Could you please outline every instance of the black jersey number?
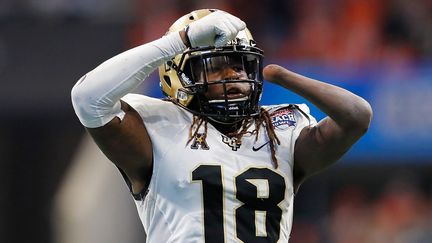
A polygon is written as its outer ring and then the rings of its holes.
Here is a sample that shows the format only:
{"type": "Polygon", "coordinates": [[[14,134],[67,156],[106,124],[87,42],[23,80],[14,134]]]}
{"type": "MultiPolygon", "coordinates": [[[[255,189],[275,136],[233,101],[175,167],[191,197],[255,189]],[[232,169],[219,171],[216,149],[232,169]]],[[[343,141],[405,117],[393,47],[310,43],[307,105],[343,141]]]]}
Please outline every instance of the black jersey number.
{"type": "MultiPolygon", "coordinates": [[[[279,241],[280,223],[282,216],[282,211],[278,204],[284,200],[286,187],[284,178],[279,174],[267,168],[251,168],[235,177],[236,193],[236,198],[243,204],[235,210],[236,230],[237,237],[245,243],[258,243],[263,242],[270,243],[279,241]]],[[[217,165],[201,165],[192,172],[192,177],[193,181],[201,181],[203,190],[205,243],[219,243],[224,242],[223,190],[221,166],[217,165]]]]}

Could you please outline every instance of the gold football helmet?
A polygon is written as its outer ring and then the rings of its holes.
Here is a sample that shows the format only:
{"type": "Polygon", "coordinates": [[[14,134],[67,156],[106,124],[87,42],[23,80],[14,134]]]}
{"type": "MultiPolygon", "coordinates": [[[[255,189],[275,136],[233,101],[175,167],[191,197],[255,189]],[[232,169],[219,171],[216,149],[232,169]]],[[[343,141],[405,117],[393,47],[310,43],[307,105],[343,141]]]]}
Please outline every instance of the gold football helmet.
{"type": "MultiPolygon", "coordinates": [[[[229,42],[225,46],[219,47],[210,46],[204,47],[190,48],[159,67],[159,72],[161,89],[165,96],[169,97],[174,103],[197,115],[207,116],[216,120],[223,121],[235,121],[242,118],[256,116],[260,110],[259,101],[261,97],[263,82],[262,70],[263,68],[263,51],[257,47],[249,30],[246,29],[239,32],[235,39],[229,42]],[[237,79],[209,80],[207,73],[216,68],[216,65],[236,65],[236,69],[240,69],[247,74],[247,79],[237,79]],[[237,99],[228,99],[226,84],[235,82],[248,83],[250,86],[250,93],[245,97],[237,99]],[[210,85],[223,85],[225,97],[214,100],[210,100],[204,95],[210,85]]],[[[206,9],[194,11],[179,18],[169,29],[167,33],[176,32],[186,28],[189,24],[208,15],[212,12],[220,10],[206,9]]]]}

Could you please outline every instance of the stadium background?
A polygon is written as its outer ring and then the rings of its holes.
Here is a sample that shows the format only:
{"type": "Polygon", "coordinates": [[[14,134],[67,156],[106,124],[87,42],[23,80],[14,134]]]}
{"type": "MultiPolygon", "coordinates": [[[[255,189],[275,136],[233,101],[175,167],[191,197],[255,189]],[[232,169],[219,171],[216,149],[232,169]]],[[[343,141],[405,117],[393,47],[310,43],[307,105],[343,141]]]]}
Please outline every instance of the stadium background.
{"type": "MultiPolygon", "coordinates": [[[[244,19],[260,45],[266,52],[266,61],[282,64],[292,70],[345,87],[361,95],[371,102],[375,115],[369,132],[338,164],[306,182],[296,197],[292,243],[373,243],[422,243],[431,242],[432,234],[432,1],[426,0],[212,0],[74,0],[1,0],[0,5],[0,223],[0,243],[63,243],[74,242],[87,243],[143,242],[143,231],[135,213],[133,202],[119,175],[89,140],[74,114],[70,100],[70,89],[78,78],[104,60],[126,49],[160,37],[175,19],[191,10],[210,7],[224,9],[244,19]]],[[[290,102],[306,102],[300,98],[279,88],[266,84],[263,103],[290,102]]],[[[157,77],[153,75],[138,91],[160,97],[157,77]]],[[[323,115],[314,108],[312,113],[320,119],[323,115]]]]}

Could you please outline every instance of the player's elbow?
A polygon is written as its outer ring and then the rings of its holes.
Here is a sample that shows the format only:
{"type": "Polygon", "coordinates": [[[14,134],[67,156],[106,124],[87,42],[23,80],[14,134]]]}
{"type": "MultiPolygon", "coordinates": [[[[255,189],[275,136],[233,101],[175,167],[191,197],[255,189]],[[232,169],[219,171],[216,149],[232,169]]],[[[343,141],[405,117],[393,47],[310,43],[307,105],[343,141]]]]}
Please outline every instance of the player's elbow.
{"type": "Polygon", "coordinates": [[[353,110],[352,114],[353,114],[351,121],[348,126],[351,131],[361,136],[362,135],[367,132],[370,126],[372,119],[373,115],[373,111],[371,105],[365,100],[361,98],[355,103],[353,110]]]}
{"type": "Polygon", "coordinates": [[[101,121],[104,115],[105,111],[104,107],[100,105],[100,98],[93,94],[92,90],[88,86],[83,84],[83,80],[85,76],[79,80],[73,87],[71,91],[71,97],[72,105],[77,116],[82,124],[86,127],[92,128],[102,126],[101,121]]]}
{"type": "Polygon", "coordinates": [[[80,113],[86,112],[92,104],[91,100],[89,97],[85,88],[85,86],[81,85],[80,85],[82,81],[83,77],[74,85],[71,91],[71,99],[73,107],[77,115],[82,114],[80,113]]]}
{"type": "Polygon", "coordinates": [[[103,126],[113,119],[116,115],[123,113],[121,109],[121,104],[119,100],[114,97],[109,96],[100,94],[99,89],[102,88],[95,85],[90,85],[87,79],[86,85],[83,81],[84,78],[81,78],[74,86],[71,91],[71,98],[73,107],[77,116],[82,124],[86,127],[90,128],[94,128],[103,126]]]}

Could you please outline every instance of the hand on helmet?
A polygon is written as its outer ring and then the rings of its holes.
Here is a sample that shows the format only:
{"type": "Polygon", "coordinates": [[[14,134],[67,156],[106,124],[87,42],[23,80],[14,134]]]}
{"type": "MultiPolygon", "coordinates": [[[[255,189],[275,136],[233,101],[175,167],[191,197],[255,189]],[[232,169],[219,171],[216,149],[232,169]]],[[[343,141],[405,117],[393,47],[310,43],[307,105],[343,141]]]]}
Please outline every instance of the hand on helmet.
{"type": "Polygon", "coordinates": [[[237,36],[238,32],[246,28],[246,23],[234,16],[228,13],[221,11],[216,11],[190,24],[187,33],[191,46],[192,47],[215,46],[217,47],[225,45],[228,42],[232,40],[237,36]]]}

